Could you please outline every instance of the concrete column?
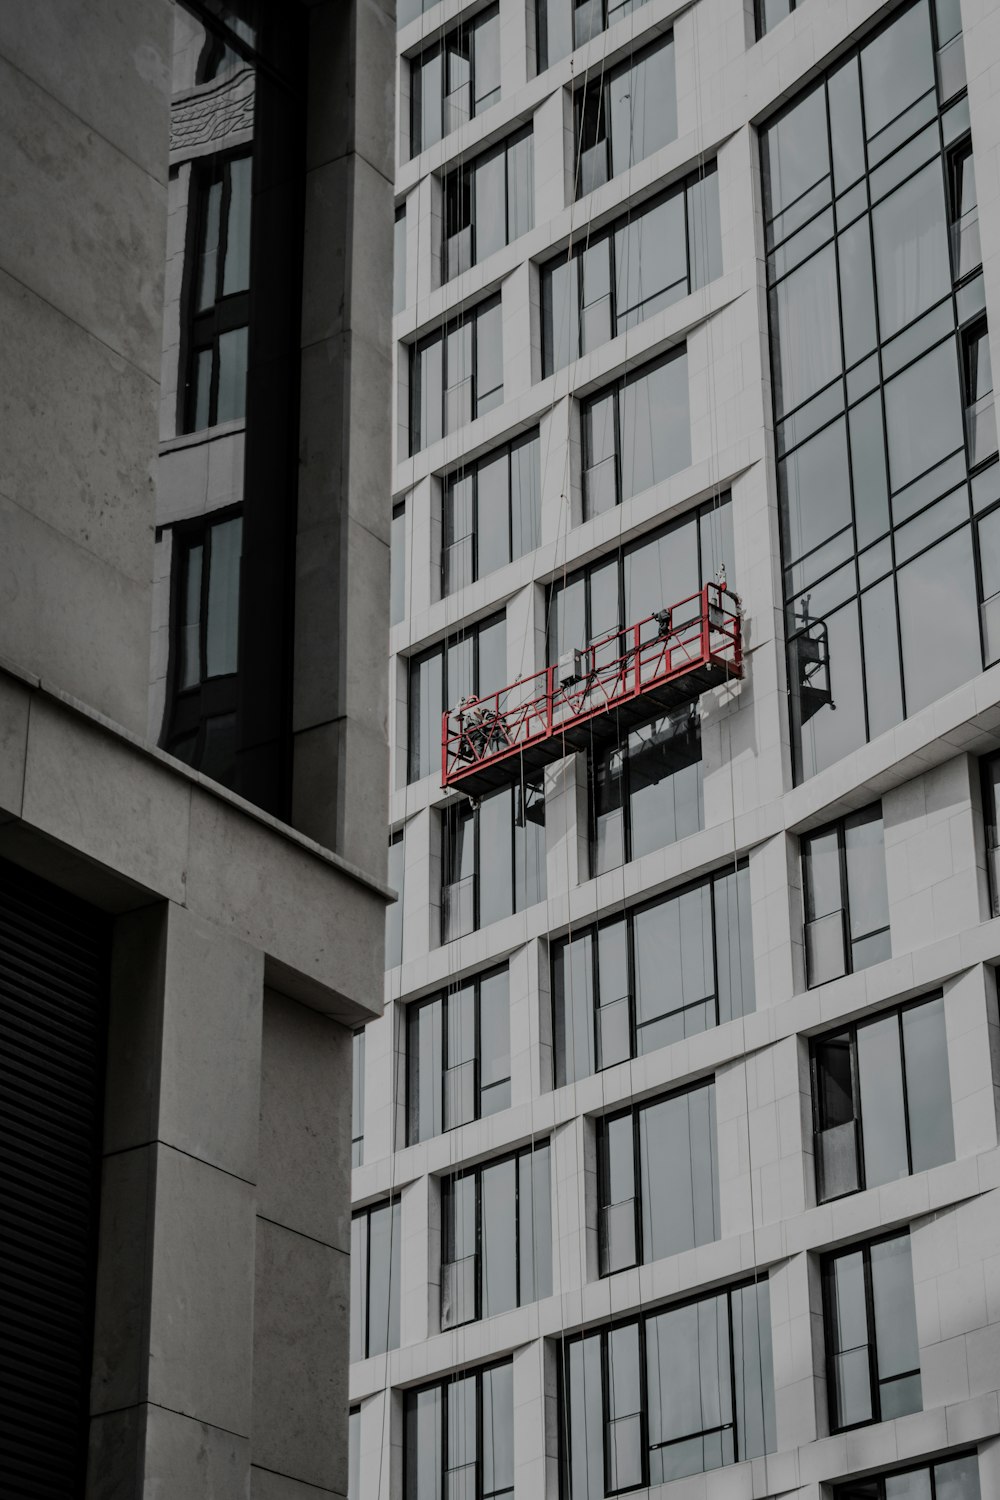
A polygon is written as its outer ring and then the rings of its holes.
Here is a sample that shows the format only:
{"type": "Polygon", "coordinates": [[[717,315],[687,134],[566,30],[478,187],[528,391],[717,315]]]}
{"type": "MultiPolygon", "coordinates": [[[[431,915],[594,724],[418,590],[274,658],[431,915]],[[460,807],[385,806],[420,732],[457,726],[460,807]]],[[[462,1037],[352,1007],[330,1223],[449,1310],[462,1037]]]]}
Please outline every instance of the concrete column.
{"type": "Polygon", "coordinates": [[[438,1194],[432,1195],[432,1177],[424,1175],[403,1189],[401,1196],[402,1238],[400,1304],[400,1342],[402,1347],[423,1342],[438,1330],[440,1284],[440,1232],[438,1194]]]}
{"type": "MultiPolygon", "coordinates": [[[[216,1477],[221,1495],[244,1493],[249,1483],[253,1402],[256,1192],[260,1103],[263,956],[169,902],[120,918],[116,926],[109,1033],[104,1173],[95,1319],[89,1496],[201,1492],[203,1467],[216,1477]]],[[[333,1194],[346,1221],[348,1200],[346,1179],[333,1194]]],[[[270,1139],[261,1136],[261,1158],[267,1157],[270,1139]]]]}
{"type": "Polygon", "coordinates": [[[533,379],[532,301],[531,293],[532,267],[525,261],[504,279],[502,290],[504,393],[505,400],[509,401],[530,391],[533,379]]]}
{"type": "Polygon", "coordinates": [[[364,1121],[365,1161],[376,1161],[390,1155],[393,1149],[393,1133],[395,1122],[396,1090],[396,1050],[394,1044],[395,1010],[390,1004],[381,1018],[368,1023],[365,1029],[365,1116],[364,1121]]]}
{"type": "Polygon", "coordinates": [[[981,921],[988,915],[977,846],[978,804],[978,764],[972,756],[960,755],[887,792],[882,800],[892,952],[898,955],[965,930],[974,912],[981,921]]]}
{"type": "Polygon", "coordinates": [[[427,610],[440,596],[441,507],[439,494],[435,494],[436,482],[426,477],[407,496],[407,532],[408,550],[407,563],[408,617],[414,618],[427,610]]]}
{"type": "Polygon", "coordinates": [[[821,1436],[819,1423],[820,1401],[825,1399],[822,1312],[818,1266],[807,1254],[802,1253],[772,1268],[768,1276],[775,1391],[777,1446],[779,1451],[794,1449],[821,1436]]]}
{"type": "Polygon", "coordinates": [[[592,1126],[581,1117],[554,1131],[552,1138],[553,1222],[553,1294],[559,1294],[578,1289],[597,1277],[597,1225],[596,1142],[592,1126]]]}
{"type": "Polygon", "coordinates": [[[500,0],[501,97],[511,95],[524,86],[527,80],[526,63],[526,22],[524,0],[500,0]]]}
{"type": "Polygon", "coordinates": [[[582,754],[573,754],[545,769],[547,876],[548,897],[564,894],[589,878],[589,840],[586,757],[582,754]]]}
{"type": "Polygon", "coordinates": [[[1000,1053],[1000,1035],[997,1024],[996,977],[993,967],[977,966],[944,985],[944,1007],[955,1140],[955,1159],[993,1150],[998,1144],[998,1122],[997,1064],[1000,1053]]]}
{"type": "MultiPolygon", "coordinates": [[[[565,163],[566,139],[566,108],[567,91],[559,90],[542,101],[534,115],[534,156],[535,222],[540,225],[552,217],[553,213],[570,200],[567,190],[567,171],[565,163]]],[[[571,165],[569,171],[570,178],[573,170],[571,165]]]]}
{"type": "Polygon", "coordinates": [[[781,1003],[804,991],[806,987],[800,864],[798,840],[782,832],[753,849],[750,855],[751,916],[754,941],[754,977],[757,1011],[781,1003]]]}
{"type": "Polygon", "coordinates": [[[511,1049],[511,1105],[528,1102],[539,1093],[535,1076],[535,1059],[537,1055],[539,1003],[538,987],[539,971],[537,950],[540,944],[536,941],[527,944],[511,955],[508,966],[510,1035],[511,1049]]]}
{"type": "Polygon", "coordinates": [[[544,1500],[548,1492],[546,1486],[545,1377],[545,1341],[536,1340],[513,1352],[513,1377],[514,1405],[513,1417],[514,1491],[519,1500],[544,1500]]]}

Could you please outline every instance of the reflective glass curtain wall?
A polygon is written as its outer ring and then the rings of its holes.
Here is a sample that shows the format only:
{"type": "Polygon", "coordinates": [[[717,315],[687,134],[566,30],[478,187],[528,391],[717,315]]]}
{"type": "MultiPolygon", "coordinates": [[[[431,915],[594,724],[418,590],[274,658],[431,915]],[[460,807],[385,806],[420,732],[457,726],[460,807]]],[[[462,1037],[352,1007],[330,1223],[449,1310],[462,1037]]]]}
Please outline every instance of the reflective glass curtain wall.
{"type": "Polygon", "coordinates": [[[983,310],[984,304],[959,12],[954,0],[916,0],[761,132],[772,363],[795,775],[802,781],[966,680],[1000,655],[1000,476],[983,310]]]}
{"type": "Polygon", "coordinates": [[[663,1483],[775,1450],[774,1388],[768,1283],[765,1278],[566,1341],[563,1375],[562,1492],[566,1500],[604,1500],[605,1496],[663,1483]]]}
{"type": "Polygon", "coordinates": [[[748,866],[744,864],[574,934],[552,945],[553,1020],[557,1087],[751,1012],[755,1007],[748,866]]]}
{"type": "Polygon", "coordinates": [[[551,1199],[549,1145],[545,1142],[519,1153],[446,1178],[442,1184],[441,1328],[451,1328],[524,1305],[551,1295],[551,1199]]]}
{"type": "Polygon", "coordinates": [[[508,970],[505,966],[441,994],[410,1004],[406,1010],[407,1068],[407,1144],[413,1144],[510,1106],[510,1043],[508,970]]]}

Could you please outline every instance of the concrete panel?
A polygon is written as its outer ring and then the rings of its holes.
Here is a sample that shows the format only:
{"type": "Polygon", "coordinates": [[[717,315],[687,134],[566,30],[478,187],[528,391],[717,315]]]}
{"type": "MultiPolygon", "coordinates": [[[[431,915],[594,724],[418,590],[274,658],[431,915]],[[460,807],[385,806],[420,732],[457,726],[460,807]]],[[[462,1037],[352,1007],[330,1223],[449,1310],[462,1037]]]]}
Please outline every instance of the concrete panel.
{"type": "MultiPolygon", "coordinates": [[[[153,1212],[156,1189],[156,1149],[151,1145],[109,1156],[103,1167],[96,1292],[94,1340],[90,1412],[109,1413],[136,1405],[145,1399],[147,1375],[148,1300],[153,1252],[153,1212]]],[[[121,1439],[111,1428],[102,1442],[118,1443],[121,1439]]]]}
{"type": "Polygon", "coordinates": [[[392,0],[356,0],[348,6],[337,0],[312,7],[310,35],[310,64],[307,160],[310,167],[355,150],[392,183],[395,159],[395,6],[392,0]]]}
{"type": "Polygon", "coordinates": [[[146,1409],[145,1461],[141,1494],[151,1500],[169,1497],[188,1497],[192,1500],[250,1500],[250,1443],[247,1439],[171,1411],[152,1405],[146,1409]]]}
{"type": "MultiPolygon", "coordinates": [[[[146,587],[151,581],[153,549],[153,451],[155,443],[158,383],[17,281],[0,273],[0,323],[5,333],[5,357],[0,367],[0,400],[8,430],[17,433],[18,441],[0,446],[0,492],[90,553],[146,587]]],[[[79,620],[81,630],[92,621],[79,620]]]]}
{"type": "Polygon", "coordinates": [[[383,903],[379,898],[307,850],[285,846],[280,878],[275,878],[273,832],[197,789],[192,795],[190,847],[187,874],[187,905],[193,910],[218,920],[249,944],[260,948],[307,987],[311,980],[375,1015],[382,1009],[383,903]]]}
{"type": "Polygon", "coordinates": [[[90,1422],[86,1493],[87,1500],[134,1500],[141,1495],[141,1467],[145,1437],[146,1408],[133,1406],[94,1418],[90,1422]]]}
{"type": "Polygon", "coordinates": [[[347,1493],[347,1448],[349,1256],[261,1219],[257,1229],[256,1286],[254,1318],[253,1460],[262,1466],[319,1487],[347,1493]]]}
{"type": "Polygon", "coordinates": [[[2,622],[2,655],[19,667],[83,701],[137,735],[145,734],[152,565],[152,550],[148,580],[140,582],[128,577],[0,493],[0,596],[4,604],[2,622]]]}
{"type": "Polygon", "coordinates": [[[250,1185],[162,1145],[157,1150],[155,1233],[150,1308],[148,1396],[155,1403],[242,1436],[250,1434],[253,1335],[254,1195],[250,1185]]]}
{"type": "Polygon", "coordinates": [[[114,927],[104,1120],[104,1152],[108,1155],[147,1145],[157,1138],[167,909],[163,903],[121,916],[114,927]]]}
{"type": "Polygon", "coordinates": [[[164,1017],[159,1092],[158,1139],[196,1158],[252,1182],[256,1180],[258,1127],[260,1108],[261,1021],[263,988],[263,954],[174,904],[169,909],[163,1013],[164,1017]]]}
{"type": "Polygon", "coordinates": [[[323,1500],[323,1497],[336,1496],[336,1491],[307,1484],[254,1466],[251,1472],[251,1500],[323,1500]]]}
{"type": "Polygon", "coordinates": [[[339,1024],[269,989],[264,995],[261,1077],[258,1214],[349,1253],[350,1245],[351,1086],[352,1050],[351,1033],[339,1024]]]}
{"type": "MultiPolygon", "coordinates": [[[[163,262],[166,225],[166,188],[133,164],[22,73],[0,59],[0,133],[6,145],[0,163],[0,196],[7,205],[0,266],[158,382],[160,372],[163,262]]],[[[161,96],[162,122],[166,123],[166,105],[161,96]]],[[[150,104],[159,97],[151,90],[150,104]]]]}
{"type": "Polygon", "coordinates": [[[169,91],[173,9],[168,0],[89,0],[85,7],[66,6],[59,0],[34,0],[28,5],[8,5],[0,8],[0,54],[13,64],[134,163],[160,181],[166,181],[167,151],[167,100],[169,91]]]}
{"type": "Polygon", "coordinates": [[[0,822],[8,815],[18,817],[21,812],[26,758],[30,695],[29,690],[15,679],[0,674],[0,822]]]}
{"type": "Polygon", "coordinates": [[[23,813],[24,819],[37,828],[148,889],[181,902],[184,898],[190,784],[180,778],[172,778],[136,754],[133,747],[40,697],[32,704],[23,813]]]}

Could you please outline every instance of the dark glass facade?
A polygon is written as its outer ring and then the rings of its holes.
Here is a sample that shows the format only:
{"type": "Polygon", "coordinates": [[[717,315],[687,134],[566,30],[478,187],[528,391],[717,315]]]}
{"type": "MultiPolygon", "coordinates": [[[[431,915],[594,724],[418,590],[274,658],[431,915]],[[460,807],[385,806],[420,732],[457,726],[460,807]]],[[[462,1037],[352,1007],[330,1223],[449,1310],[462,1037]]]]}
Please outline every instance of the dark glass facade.
{"type": "Polygon", "coordinates": [[[605,1496],[663,1483],[773,1451],[775,1444],[774,1389],[768,1282],[764,1279],[656,1312],[566,1341],[563,1377],[565,1418],[562,1430],[562,1490],[565,1500],[604,1500],[605,1496]]]}
{"type": "Polygon", "coordinates": [[[817,1199],[822,1202],[899,1179],[954,1159],[955,1151],[949,1064],[943,999],[939,996],[879,1015],[814,1041],[812,1049],[814,1140],[817,1199]]]}
{"type": "Polygon", "coordinates": [[[755,1003],[748,866],[741,865],[581,931],[552,945],[552,982],[556,1083],[557,1087],[753,1011],[755,1003]]]}
{"type": "Polygon", "coordinates": [[[505,966],[406,1007],[407,1144],[412,1144],[507,1108],[511,1101],[511,1074],[508,970],[505,966]]]}
{"type": "Polygon", "coordinates": [[[445,1178],[442,1184],[441,1328],[454,1327],[550,1296],[552,1285],[550,1152],[547,1141],[526,1150],[445,1178]]]}
{"type": "Polygon", "coordinates": [[[946,0],[918,0],[897,14],[761,132],[772,365],[795,779],[807,778],[979,672],[1000,654],[1000,473],[983,318],[984,297],[958,7],[946,0]]]}
{"type": "Polygon", "coordinates": [[[722,273],[718,176],[714,161],[666,194],[630,212],[599,233],[587,232],[584,241],[541,267],[543,373],[547,375],[623,333],[722,273]]]}

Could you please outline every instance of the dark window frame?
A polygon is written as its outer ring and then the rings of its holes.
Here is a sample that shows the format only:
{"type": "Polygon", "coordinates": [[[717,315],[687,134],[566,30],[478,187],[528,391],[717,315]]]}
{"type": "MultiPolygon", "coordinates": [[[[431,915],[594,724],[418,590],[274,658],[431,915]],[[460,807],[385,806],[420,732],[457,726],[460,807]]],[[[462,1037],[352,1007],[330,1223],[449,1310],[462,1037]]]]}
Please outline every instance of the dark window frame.
{"type": "Polygon", "coordinates": [[[900,1067],[908,1176],[914,1175],[912,1129],[902,1018],[906,1013],[943,998],[943,992],[938,989],[901,1004],[888,1007],[812,1038],[810,1042],[810,1070],[812,1125],[817,1202],[821,1204],[836,1202],[868,1189],[865,1178],[864,1133],[857,1045],[857,1033],[867,1025],[895,1018],[899,1027],[900,1067]],[[822,1091],[820,1084],[820,1054],[824,1047],[842,1040],[849,1046],[857,1186],[841,1193],[826,1195],[823,1185],[821,1139],[826,1130],[834,1128],[823,1124],[822,1091]]]}
{"type": "MultiPolygon", "coordinates": [[[[521,1235],[521,1186],[519,1162],[544,1151],[548,1153],[548,1168],[551,1182],[552,1161],[550,1139],[534,1140],[527,1146],[489,1158],[441,1178],[441,1269],[443,1277],[445,1265],[461,1263],[447,1260],[449,1250],[453,1250],[454,1220],[452,1214],[455,1186],[459,1181],[474,1179],[475,1271],[474,1309],[472,1316],[445,1324],[442,1315],[441,1330],[463,1327],[483,1320],[483,1202],[482,1176],[484,1171],[511,1162],[515,1163],[514,1182],[514,1220],[516,1308],[532,1305],[538,1298],[522,1296],[521,1235]]],[[[551,1280],[551,1241],[549,1248],[551,1280]]]]}
{"type": "Polygon", "coordinates": [[[584,517],[589,520],[603,511],[593,508],[590,495],[589,476],[596,466],[613,456],[615,480],[615,509],[634,497],[634,493],[626,496],[623,491],[623,456],[622,399],[627,389],[647,379],[664,366],[683,360],[688,398],[687,409],[689,446],[687,463],[654,480],[653,485],[658,485],[690,465],[690,384],[687,367],[687,344],[685,340],[643,364],[632,369],[580,400],[580,415],[583,465],[582,480],[584,517]],[[591,441],[588,435],[588,414],[595,405],[610,397],[613,401],[614,423],[614,453],[596,461],[590,450],[591,441]]]}
{"type": "Polygon", "coordinates": [[[828,1412],[831,1434],[853,1431],[882,1422],[881,1386],[921,1377],[921,1366],[883,1379],[879,1378],[877,1336],[871,1258],[872,1248],[906,1237],[911,1240],[909,1225],[902,1230],[896,1230],[847,1245],[826,1253],[820,1257],[824,1343],[824,1366],[827,1384],[828,1412]],[[830,1332],[835,1322],[835,1309],[833,1292],[833,1268],[837,1261],[858,1254],[862,1256],[869,1379],[872,1415],[857,1422],[842,1424],[838,1420],[835,1365],[836,1356],[851,1353],[855,1350],[833,1350],[830,1332]]]}
{"type": "MultiPolygon", "coordinates": [[[[593,747],[587,751],[588,824],[590,871],[597,873],[606,873],[598,868],[599,816],[598,779],[600,772],[599,759],[614,754],[621,756],[621,800],[623,857],[622,864],[628,864],[635,858],[634,847],[632,805],[635,754],[629,747],[630,737],[655,723],[664,721],[673,715],[680,719],[680,709],[659,712],[651,719],[633,727],[617,746],[609,746],[599,750],[593,747]]],[[[683,730],[677,729],[677,734],[696,732],[698,741],[698,763],[702,762],[701,747],[701,724],[695,699],[686,710],[688,721],[683,730]]],[[[703,807],[699,807],[699,832],[703,825],[703,807]]],[[[621,866],[607,866],[607,870],[621,866]]],[[[664,781],[671,779],[666,776],[660,779],[664,781]]]]}
{"type": "MultiPolygon", "coordinates": [[[[851,936],[851,898],[847,859],[846,838],[847,824],[878,808],[878,820],[882,825],[883,870],[885,866],[884,821],[880,799],[806,833],[800,837],[800,852],[802,872],[804,922],[803,931],[807,970],[807,988],[813,988],[862,970],[855,968],[853,948],[855,943],[866,942],[885,933],[889,934],[891,955],[891,922],[861,934],[854,940],[851,936]],[[810,915],[810,883],[807,871],[807,846],[833,833],[837,836],[842,926],[842,939],[845,962],[844,974],[814,981],[808,971],[808,932],[810,925],[823,920],[837,912],[823,913],[810,915]]],[[[871,965],[861,965],[862,969],[871,965]]]]}
{"type": "MultiPolygon", "coordinates": [[[[409,456],[413,456],[427,447],[420,428],[420,382],[418,377],[421,355],[437,342],[441,342],[441,364],[442,378],[440,396],[441,426],[442,437],[457,429],[449,428],[447,421],[447,395],[451,387],[448,380],[448,337],[467,324],[471,326],[470,380],[472,384],[471,409],[470,421],[475,421],[480,414],[478,408],[481,397],[478,387],[478,357],[479,325],[481,316],[501,306],[501,296],[494,295],[477,304],[455,322],[443,325],[431,333],[409,345],[409,388],[408,397],[409,456]]],[[[488,396],[495,394],[492,390],[481,394],[488,396]]],[[[502,400],[503,384],[499,388],[502,400]]]]}
{"type": "Polygon", "coordinates": [[[601,1382],[602,1444],[604,1456],[603,1488],[605,1497],[636,1492],[650,1487],[649,1399],[647,1371],[646,1327],[659,1316],[702,1302],[715,1302],[725,1295],[728,1323],[730,1396],[733,1421],[719,1427],[685,1435],[658,1446],[668,1446],[719,1431],[733,1430],[734,1464],[745,1460],[741,1450],[733,1333],[733,1294],[752,1288],[767,1287],[770,1304],[769,1276],[765,1273],[729,1283],[710,1292],[702,1291],[563,1338],[559,1363],[560,1390],[563,1419],[559,1425],[560,1443],[560,1500],[573,1500],[569,1457],[572,1432],[572,1416],[570,1399],[569,1354],[573,1346],[595,1336],[601,1339],[601,1382]],[[613,1418],[610,1414],[610,1336],[632,1327],[638,1328],[639,1412],[613,1418]],[[634,1485],[612,1488],[608,1433],[613,1422],[637,1414],[640,1423],[641,1479],[634,1485]]]}
{"type": "MultiPolygon", "coordinates": [[[[786,16],[782,16],[768,26],[766,22],[765,10],[766,0],[754,0],[755,20],[755,37],[758,42],[784,20],[789,18],[786,16]]],[[[802,0],[788,0],[790,14],[796,10],[802,0]]]]}
{"type": "MultiPolygon", "coordinates": [[[[630,1049],[627,1061],[643,1056],[637,1045],[640,1031],[671,1016],[710,1002],[714,1003],[715,1020],[709,1030],[726,1023],[720,1020],[719,944],[718,939],[719,918],[715,888],[720,880],[749,871],[749,859],[744,857],[708,874],[599,920],[573,929],[572,933],[550,941],[550,993],[552,1037],[558,1037],[556,966],[569,944],[589,936],[591,941],[592,1048],[596,1074],[620,1064],[617,1060],[602,1065],[600,1019],[602,1008],[600,990],[600,961],[598,933],[625,920],[625,967],[629,994],[613,1000],[627,999],[630,1049]],[[713,960],[713,994],[684,1004],[641,1023],[637,1021],[638,986],[634,927],[636,918],[659,906],[705,887],[710,888],[713,960]]],[[[572,1086],[572,1079],[554,1087],[572,1086]]],[[[558,1077],[559,1059],[556,1055],[554,1062],[558,1077]]]]}
{"type": "Polygon", "coordinates": [[[533,154],[533,125],[529,123],[479,155],[448,173],[442,184],[444,211],[443,215],[442,270],[442,283],[451,282],[466,266],[451,267],[450,245],[455,236],[469,229],[471,241],[469,267],[480,264],[475,209],[475,173],[486,163],[502,157],[504,164],[504,247],[509,246],[518,236],[512,236],[510,180],[510,153],[525,141],[531,141],[533,154]]]}
{"type": "MultiPolygon", "coordinates": [[[[450,494],[452,488],[465,479],[471,480],[472,490],[473,528],[467,535],[471,538],[471,583],[498,569],[491,569],[480,576],[479,563],[479,476],[482,469],[505,455],[507,460],[507,530],[510,562],[527,553],[514,551],[514,511],[512,489],[512,459],[515,451],[534,442],[539,445],[539,471],[540,467],[540,428],[535,426],[507,442],[446,474],[442,480],[442,516],[441,587],[442,597],[447,597],[467,585],[457,584],[452,587],[448,575],[447,553],[451,547],[463,541],[465,537],[453,537],[448,541],[451,531],[450,494]]],[[[541,490],[541,476],[540,471],[538,476],[539,498],[541,490]]],[[[540,522],[540,514],[535,520],[540,522]]]]}
{"type": "Polygon", "coordinates": [[[226,295],[223,290],[228,248],[229,210],[231,199],[231,165],[236,159],[251,162],[251,194],[253,177],[253,152],[244,147],[195,160],[191,165],[189,204],[194,204],[194,212],[189,209],[185,263],[187,270],[182,297],[183,345],[181,367],[185,372],[184,384],[179,396],[178,431],[184,433],[207,430],[218,424],[219,339],[227,334],[247,327],[249,337],[251,288],[253,284],[252,265],[246,289],[226,295]],[[201,266],[201,249],[206,231],[209,194],[212,186],[221,182],[215,297],[211,306],[201,311],[197,309],[197,281],[201,266]],[[207,424],[203,427],[196,426],[197,382],[196,369],[200,354],[211,350],[212,366],[207,424]]]}
{"type": "MultiPolygon", "coordinates": [[[[715,1079],[713,1075],[706,1079],[701,1079],[610,1112],[597,1120],[598,1237],[599,1275],[602,1280],[627,1267],[609,1268],[606,1263],[606,1240],[601,1218],[604,1209],[617,1206],[610,1196],[612,1190],[608,1154],[608,1129],[615,1122],[631,1118],[632,1124],[632,1147],[634,1195],[633,1199],[635,1258],[633,1265],[637,1267],[654,1262],[647,1260],[642,1225],[643,1196],[642,1159],[640,1139],[640,1117],[645,1110],[704,1090],[711,1090],[711,1108],[715,1110],[715,1079]]],[[[716,1201],[719,1191],[717,1149],[712,1160],[716,1201]]]]}
{"type": "MultiPolygon", "coordinates": [[[[479,931],[483,927],[481,894],[483,870],[481,834],[481,801],[473,805],[470,798],[447,804],[441,813],[442,891],[441,924],[441,946],[468,934],[459,934],[453,939],[446,938],[445,930],[444,891],[469,879],[473,879],[473,925],[470,931],[479,931]],[[474,869],[471,876],[448,878],[455,873],[455,847],[458,823],[466,819],[472,820],[473,858],[474,869]]],[[[540,772],[486,796],[503,796],[508,790],[512,792],[511,807],[511,915],[526,908],[517,904],[518,829],[530,822],[545,828],[544,775],[540,772]]]]}
{"type": "MultiPolygon", "coordinates": [[[[586,255],[606,240],[609,246],[609,281],[611,340],[641,323],[646,319],[638,318],[624,329],[618,329],[619,312],[617,294],[619,281],[615,250],[616,236],[624,229],[635,226],[648,213],[653,212],[679,195],[684,199],[684,231],[687,295],[698,288],[692,288],[691,222],[690,192],[692,188],[718,174],[717,158],[713,158],[665,191],[641,203],[637,209],[619,217],[598,232],[570,245],[566,251],[542,263],[539,272],[544,308],[544,287],[546,277],[572,260],[576,263],[577,349],[571,360],[594,351],[583,349],[583,313],[586,306],[584,268],[586,255]]],[[[552,335],[544,315],[542,319],[542,377],[550,376],[565,365],[556,366],[552,335]]]]}
{"type": "Polygon", "coordinates": [[[1000,801],[996,794],[996,783],[1000,783],[1000,752],[981,757],[980,769],[983,803],[983,816],[987,855],[987,869],[991,916],[1000,916],[1000,852],[1000,801]],[[996,779],[990,773],[993,766],[999,767],[996,779]]]}
{"type": "Polygon", "coordinates": [[[496,1497],[514,1494],[514,1488],[486,1491],[483,1485],[483,1375],[509,1365],[513,1377],[513,1356],[507,1356],[475,1367],[456,1370],[446,1377],[404,1391],[402,1495],[406,1500],[410,1493],[408,1424],[410,1419],[411,1401],[420,1395],[433,1390],[441,1391],[440,1426],[441,1452],[436,1456],[441,1478],[441,1500],[447,1500],[448,1494],[447,1476],[451,1472],[447,1462],[449,1441],[448,1402],[447,1393],[450,1385],[471,1378],[475,1378],[477,1447],[475,1461],[475,1485],[474,1500],[492,1500],[496,1497]]]}
{"type": "MultiPolygon", "coordinates": [[[[410,1146],[436,1137],[419,1135],[411,1131],[413,1033],[418,1012],[440,1003],[441,1016],[442,1055],[439,1088],[442,1129],[438,1134],[446,1134],[471,1122],[462,1120],[451,1126],[446,1123],[447,1075],[450,1065],[448,1059],[448,1006],[454,991],[446,989],[411,1002],[405,1007],[406,1045],[405,1092],[406,1144],[410,1146]]],[[[509,965],[504,963],[478,973],[458,988],[466,988],[470,983],[475,988],[474,1057],[476,1083],[474,1090],[475,1110],[471,1120],[476,1121],[491,1116],[482,1112],[483,1089],[482,1084],[482,984],[503,974],[508,982],[508,1034],[509,1030],[509,965]]],[[[490,1087],[498,1087],[504,1083],[510,1084],[511,1077],[509,1073],[505,1079],[499,1078],[490,1087]]]]}
{"type": "Polygon", "coordinates": [[[363,1349],[355,1358],[360,1361],[392,1351],[400,1345],[391,1341],[392,1301],[395,1296],[397,1323],[401,1312],[401,1196],[398,1192],[351,1213],[352,1234],[354,1223],[364,1220],[366,1224],[364,1265],[359,1274],[364,1306],[360,1314],[363,1326],[363,1349]],[[386,1310],[386,1350],[376,1349],[373,1354],[370,1349],[371,1311],[371,1219],[373,1215],[386,1210],[390,1212],[390,1232],[388,1304],[386,1310]],[[393,1251],[398,1255],[398,1273],[394,1285],[392,1281],[393,1251]]]}
{"type": "Polygon", "coordinates": [[[469,120],[476,118],[498,103],[502,95],[500,86],[487,95],[482,108],[477,109],[476,78],[476,50],[472,40],[474,32],[495,17],[497,24],[497,47],[499,52],[499,3],[494,3],[468,17],[439,41],[408,58],[410,73],[410,113],[409,160],[414,159],[430,146],[423,145],[421,122],[422,88],[421,70],[436,57],[441,56],[441,133],[436,144],[448,138],[461,124],[448,128],[448,101],[453,90],[447,89],[451,53],[463,56],[469,67],[469,120]],[[468,48],[467,54],[462,53],[463,44],[468,48]]]}
{"type": "MultiPolygon", "coordinates": [[[[160,744],[170,753],[196,767],[202,765],[208,723],[237,713],[240,660],[237,646],[237,667],[230,673],[207,676],[207,639],[211,574],[212,533],[216,527],[235,520],[243,521],[244,508],[241,502],[170,526],[172,545],[170,579],[168,671],[166,676],[164,726],[160,744]],[[202,548],[198,640],[199,682],[182,687],[182,641],[184,604],[192,549],[202,548]]],[[[239,632],[243,586],[238,591],[236,627],[239,632]]],[[[242,584],[242,529],[240,575],[242,584]]]]}

